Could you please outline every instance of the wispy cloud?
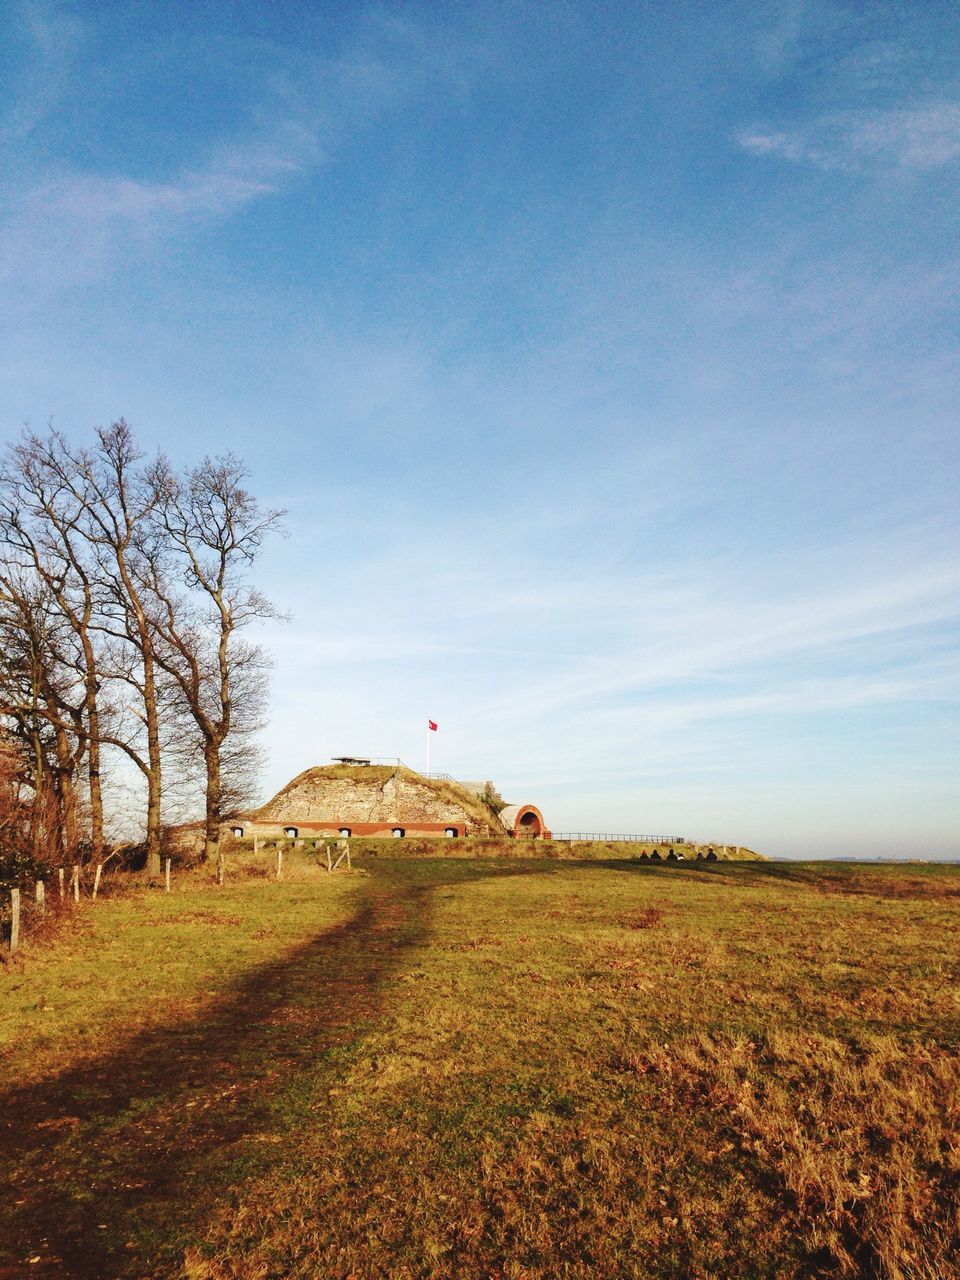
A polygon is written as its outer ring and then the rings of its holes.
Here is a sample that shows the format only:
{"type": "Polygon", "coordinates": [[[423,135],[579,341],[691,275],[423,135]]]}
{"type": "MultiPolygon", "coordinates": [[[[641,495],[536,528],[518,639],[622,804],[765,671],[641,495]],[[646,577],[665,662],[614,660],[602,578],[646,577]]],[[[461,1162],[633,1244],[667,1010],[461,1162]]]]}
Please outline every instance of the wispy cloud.
{"type": "MultiPolygon", "coordinates": [[[[933,530],[858,549],[835,548],[830,560],[780,562],[772,576],[684,558],[679,550],[649,573],[607,563],[603,570],[570,556],[562,568],[530,548],[529,528],[489,531],[482,544],[474,529],[439,521],[428,544],[379,526],[380,553],[338,575],[333,548],[323,600],[312,606],[300,589],[305,570],[283,566],[296,590],[297,631],[269,639],[282,657],[277,680],[285,727],[323,723],[359,745],[367,731],[403,754],[411,698],[429,697],[433,714],[458,721],[456,767],[470,771],[495,758],[505,771],[557,779],[591,773],[591,759],[605,775],[616,758],[635,769],[702,750],[718,731],[743,734],[755,743],[777,733],[773,721],[822,726],[826,718],[947,702],[960,694],[949,641],[958,613],[960,570],[926,543],[933,530]],[[370,724],[361,726],[330,690],[329,672],[348,668],[362,685],[370,724]],[[370,628],[370,602],[385,609],[390,622],[370,628]],[[324,628],[330,600],[337,601],[337,626],[324,628]]],[[[718,757],[714,744],[703,759],[713,767],[718,757]]]]}
{"type": "Polygon", "coordinates": [[[26,138],[62,101],[85,39],[85,27],[76,14],[58,4],[45,3],[41,0],[22,0],[19,4],[11,5],[7,17],[10,40],[17,32],[25,43],[24,54],[8,86],[12,104],[0,117],[0,143],[26,138]]]}
{"type": "Polygon", "coordinates": [[[741,132],[736,139],[742,148],[758,156],[773,156],[795,162],[809,163],[825,169],[860,169],[877,166],[917,171],[934,169],[960,160],[960,103],[948,99],[920,106],[900,107],[878,110],[854,110],[823,116],[807,126],[785,129],[758,126],[741,132]]]}
{"type": "Polygon", "coordinates": [[[67,173],[42,180],[14,201],[3,230],[3,248],[0,252],[0,281],[21,282],[35,290],[88,280],[132,252],[139,252],[189,226],[229,216],[251,202],[270,193],[318,161],[321,154],[320,123],[314,119],[279,118],[270,131],[218,150],[204,166],[187,168],[169,180],[89,173],[67,173]]]}
{"type": "MultiPolygon", "coordinates": [[[[178,168],[162,174],[145,160],[143,172],[108,172],[64,166],[39,172],[20,158],[21,171],[8,170],[6,211],[0,226],[0,279],[21,302],[60,287],[92,280],[169,243],[171,238],[208,223],[229,218],[254,202],[281,191],[331,158],[357,128],[368,125],[382,110],[396,88],[396,72],[370,55],[334,59],[273,46],[257,50],[261,63],[254,88],[249,91],[246,126],[238,125],[232,140],[203,143],[204,129],[195,130],[178,168]]],[[[30,119],[42,114],[37,106],[30,119]]]]}
{"type": "MultiPolygon", "coordinates": [[[[559,708],[569,710],[584,703],[600,709],[693,681],[748,671],[756,673],[768,664],[786,663],[778,678],[781,683],[748,703],[757,710],[772,704],[804,706],[804,698],[784,700],[784,689],[807,680],[806,666],[796,661],[801,655],[822,654],[835,659],[837,646],[867,640],[879,641],[909,625],[929,624],[956,617],[960,572],[944,565],[923,573],[865,583],[857,590],[846,583],[829,591],[764,601],[748,597],[716,599],[706,590],[691,594],[688,609],[665,624],[643,627],[632,643],[609,655],[573,664],[555,678],[538,681],[490,706],[487,713],[494,718],[507,713],[527,719],[548,717],[559,708]]],[[[870,700],[878,690],[903,687],[899,676],[891,685],[869,671],[857,696],[870,700]]],[[[854,688],[848,679],[828,685],[847,703],[854,688]]],[[[747,709],[738,692],[735,705],[747,709]]]]}

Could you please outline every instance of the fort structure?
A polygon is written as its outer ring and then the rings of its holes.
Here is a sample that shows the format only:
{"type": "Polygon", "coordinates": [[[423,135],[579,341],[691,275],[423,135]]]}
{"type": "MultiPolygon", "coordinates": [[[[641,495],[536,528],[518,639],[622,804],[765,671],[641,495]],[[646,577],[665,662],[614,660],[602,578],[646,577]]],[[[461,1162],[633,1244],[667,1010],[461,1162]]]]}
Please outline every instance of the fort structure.
{"type": "MultiPolygon", "coordinates": [[[[507,804],[491,782],[458,781],[446,774],[421,774],[397,760],[386,762],[356,757],[341,757],[330,763],[305,769],[262,806],[238,813],[220,827],[228,848],[252,843],[253,849],[293,847],[318,848],[327,840],[357,838],[361,850],[368,848],[362,841],[413,840],[408,850],[411,856],[425,856],[435,840],[451,840],[450,853],[456,856],[509,856],[523,853],[522,842],[536,842],[538,852],[547,857],[623,859],[656,862],[763,860],[763,856],[743,846],[690,840],[681,836],[568,832],[552,833],[540,809],[532,804],[507,804]]],[[[191,822],[170,830],[171,844],[183,853],[199,854],[203,847],[203,823],[191,822]]],[[[383,845],[373,844],[368,849],[384,853],[383,845]]]]}
{"type": "Polygon", "coordinates": [[[389,838],[420,837],[454,838],[472,836],[549,839],[551,834],[539,809],[530,804],[506,806],[491,783],[460,783],[445,775],[423,775],[399,763],[381,764],[354,757],[345,757],[329,765],[312,767],[299,774],[266,804],[235,817],[225,828],[236,838],[279,838],[308,839],[323,836],[389,838]]]}

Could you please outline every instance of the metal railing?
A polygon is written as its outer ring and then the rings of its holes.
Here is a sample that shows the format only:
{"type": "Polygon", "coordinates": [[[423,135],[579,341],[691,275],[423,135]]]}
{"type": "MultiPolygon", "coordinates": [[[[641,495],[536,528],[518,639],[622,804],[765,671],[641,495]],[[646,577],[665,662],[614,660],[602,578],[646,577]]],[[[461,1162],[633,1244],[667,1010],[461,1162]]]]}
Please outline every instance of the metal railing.
{"type": "Polygon", "coordinates": [[[345,760],[356,761],[360,761],[371,764],[385,764],[402,765],[403,763],[398,757],[381,757],[371,756],[367,757],[359,756],[351,756],[347,756],[333,757],[331,758],[337,762],[345,760]]]}
{"type": "Polygon", "coordinates": [[[398,757],[358,757],[334,757],[335,762],[350,761],[361,765],[366,764],[372,765],[383,764],[393,765],[407,769],[424,777],[437,780],[456,781],[451,774],[443,772],[425,772],[407,765],[398,757]]]}
{"type": "Polygon", "coordinates": [[[553,833],[552,839],[556,841],[628,842],[642,844],[673,845],[685,845],[690,843],[685,837],[660,835],[582,832],[573,833],[553,833]]]}
{"type": "Polygon", "coordinates": [[[338,763],[347,760],[371,765],[384,764],[394,765],[408,769],[422,777],[434,780],[446,781],[456,783],[457,781],[453,776],[445,772],[426,772],[407,765],[398,757],[371,757],[336,757],[332,758],[338,763]]]}

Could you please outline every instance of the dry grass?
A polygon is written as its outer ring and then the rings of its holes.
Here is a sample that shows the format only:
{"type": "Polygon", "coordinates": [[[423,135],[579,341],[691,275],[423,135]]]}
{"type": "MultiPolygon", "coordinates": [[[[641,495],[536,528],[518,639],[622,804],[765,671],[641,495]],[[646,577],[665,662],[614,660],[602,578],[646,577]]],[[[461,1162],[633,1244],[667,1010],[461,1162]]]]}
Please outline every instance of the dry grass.
{"type": "Polygon", "coordinates": [[[109,903],[3,981],[11,1179],[0,1202],[0,1276],[43,1275],[189,1277],[194,1280],[342,1277],[504,1277],[886,1277],[890,1280],[938,1280],[960,1274],[960,872],[956,869],[756,864],[664,867],[628,863],[396,861],[370,863],[352,877],[244,882],[109,903]]]}

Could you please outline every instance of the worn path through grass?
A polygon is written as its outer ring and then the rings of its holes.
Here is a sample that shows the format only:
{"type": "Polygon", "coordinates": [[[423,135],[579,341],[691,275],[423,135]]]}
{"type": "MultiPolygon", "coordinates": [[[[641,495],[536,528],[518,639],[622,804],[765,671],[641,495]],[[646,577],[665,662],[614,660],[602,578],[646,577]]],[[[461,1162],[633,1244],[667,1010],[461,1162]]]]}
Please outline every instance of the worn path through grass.
{"type": "MultiPolygon", "coordinates": [[[[282,1143],[285,1119],[296,1117],[300,1076],[311,1079],[318,1065],[335,1077],[338,1063],[362,1029],[379,1015],[382,978],[425,929],[422,886],[382,886],[362,877],[344,894],[341,880],[334,909],[343,918],[231,981],[201,971],[203,991],[187,980],[163,1016],[127,1039],[116,1023],[104,1029],[118,1043],[108,1053],[92,1053],[47,1078],[9,1087],[0,1100],[5,1158],[0,1186],[0,1276],[58,1274],[89,1278],[129,1274],[176,1275],[183,1248],[223,1190],[271,1163],[270,1145],[282,1143]],[[199,1000],[200,1008],[184,1017],[181,1001],[199,1000]]],[[[176,929],[186,916],[188,934],[219,932],[226,974],[237,964],[231,949],[237,928],[270,918],[294,902],[301,917],[330,915],[331,905],[321,885],[248,885],[241,895],[248,919],[230,913],[238,904],[238,893],[208,893],[178,918],[171,900],[154,897],[113,904],[97,918],[97,930],[151,925],[176,929]]],[[[137,956],[128,953],[124,983],[142,989],[144,1003],[157,997],[157,983],[138,973],[137,956]]],[[[53,982],[32,1012],[39,1019],[71,973],[57,974],[53,958],[53,982]]],[[[148,965],[177,964],[176,954],[140,957],[148,965]]],[[[89,1016],[102,1015],[94,992],[90,999],[89,1016]]],[[[96,949],[96,934],[80,945],[96,949]]]]}

